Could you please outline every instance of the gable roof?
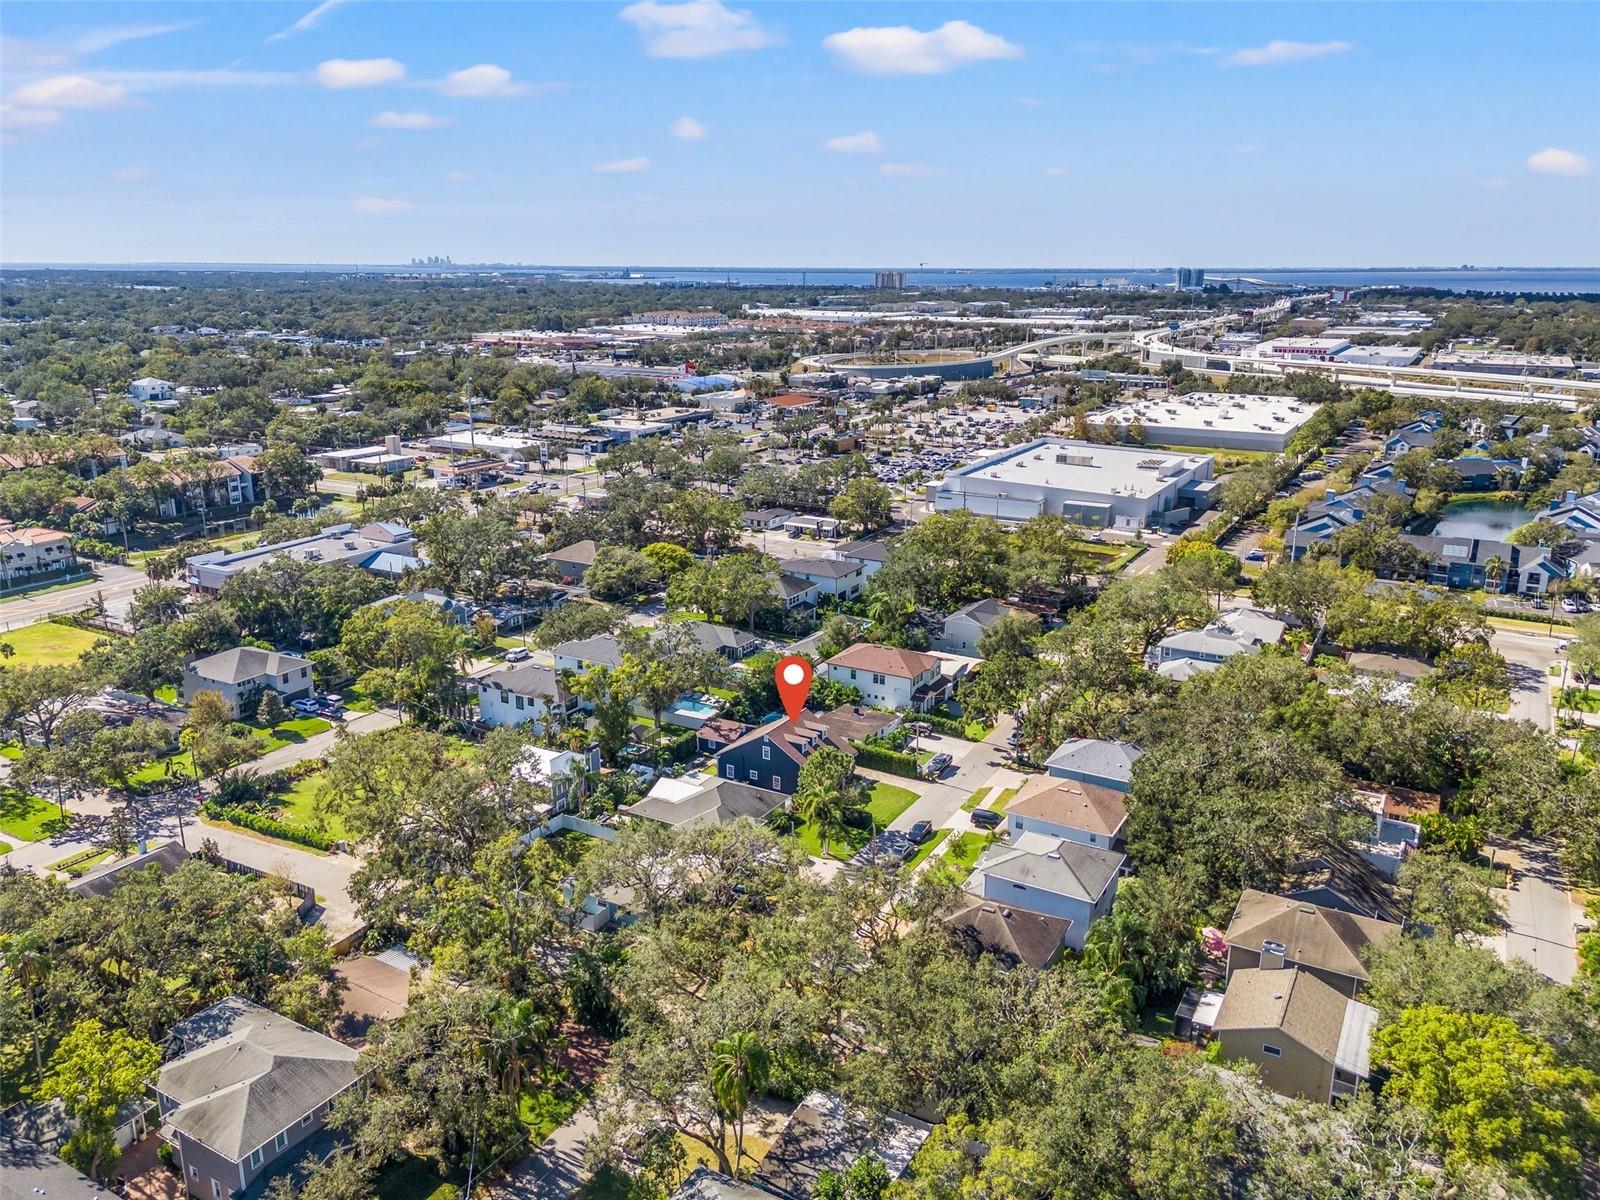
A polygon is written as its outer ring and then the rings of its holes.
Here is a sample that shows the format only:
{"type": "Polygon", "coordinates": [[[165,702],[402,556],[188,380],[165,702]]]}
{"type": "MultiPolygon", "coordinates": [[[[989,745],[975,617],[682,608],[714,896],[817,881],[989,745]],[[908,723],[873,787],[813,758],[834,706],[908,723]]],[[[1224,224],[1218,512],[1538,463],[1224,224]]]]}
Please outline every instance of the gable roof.
{"type": "Polygon", "coordinates": [[[816,590],[817,585],[811,580],[784,571],[779,575],[778,584],[781,597],[785,600],[816,590]]]}
{"type": "Polygon", "coordinates": [[[971,949],[991,954],[1008,965],[1025,964],[1036,969],[1046,967],[1059,952],[1072,923],[1067,919],[1005,907],[989,900],[975,899],[969,904],[946,917],[944,922],[958,940],[971,949]]]}
{"type": "Polygon", "coordinates": [[[1008,845],[994,843],[984,851],[975,868],[974,879],[981,874],[1091,903],[1097,902],[1116,878],[1126,860],[1123,854],[1062,839],[1024,832],[1008,845]]]}
{"type": "Polygon", "coordinates": [[[855,750],[846,739],[839,737],[816,715],[807,711],[798,722],[792,722],[786,717],[768,723],[752,730],[719,752],[719,757],[739,748],[766,740],[779,751],[797,763],[803,764],[811,752],[825,744],[854,756],[855,750]]]}
{"type": "Polygon", "coordinates": [[[1377,1023],[1377,1011],[1342,994],[1310,972],[1296,968],[1242,968],[1233,972],[1212,1029],[1218,1033],[1230,1030],[1275,1030],[1285,1035],[1319,1057],[1363,1078],[1367,1077],[1371,1034],[1377,1023]]]}
{"type": "Polygon", "coordinates": [[[835,556],[861,562],[875,562],[886,563],[891,555],[888,546],[880,541],[855,540],[838,546],[832,551],[835,556]]]}
{"type": "Polygon", "coordinates": [[[906,679],[914,679],[930,670],[938,670],[940,660],[930,654],[872,643],[860,642],[845,648],[826,661],[825,666],[869,671],[906,679]]]}
{"type": "Polygon", "coordinates": [[[90,872],[66,884],[69,890],[80,896],[100,896],[110,893],[128,873],[148,868],[157,868],[164,874],[171,874],[190,858],[189,852],[177,841],[169,841],[152,849],[90,872]]]}
{"type": "Polygon", "coordinates": [[[690,631],[704,649],[714,651],[725,649],[740,651],[759,640],[751,633],[730,626],[697,620],[692,620],[679,623],[690,631]]]}
{"type": "Polygon", "coordinates": [[[1366,947],[1401,934],[1401,925],[1340,911],[1300,900],[1245,888],[1224,936],[1227,945],[1259,953],[1265,940],[1283,944],[1287,960],[1297,964],[1322,969],[1363,981],[1370,978],[1361,956],[1366,947]]]}
{"type": "Polygon", "coordinates": [[[479,687],[494,687],[512,694],[563,702],[570,696],[561,684],[559,673],[552,667],[530,663],[522,663],[479,677],[476,681],[479,687]]]}
{"type": "Polygon", "coordinates": [[[546,556],[550,560],[577,565],[588,566],[593,565],[598,547],[595,541],[586,539],[557,550],[549,552],[546,556]]]}
{"type": "Polygon", "coordinates": [[[984,598],[965,605],[947,615],[944,619],[946,623],[957,618],[968,618],[986,629],[996,621],[1005,616],[1018,613],[1021,611],[992,598],[984,598]]]}
{"type": "Polygon", "coordinates": [[[561,643],[552,648],[553,655],[559,658],[574,658],[588,665],[602,665],[615,668],[621,664],[624,654],[623,648],[619,640],[611,634],[601,634],[593,637],[561,643]]]}
{"type": "Polygon", "coordinates": [[[713,777],[702,787],[685,796],[675,797],[650,794],[620,810],[627,815],[656,821],[674,828],[687,828],[713,824],[725,825],[741,818],[762,821],[789,799],[782,793],[732,780],[713,777]]]}
{"type": "Polygon", "coordinates": [[[785,567],[788,572],[803,578],[841,579],[861,571],[861,564],[853,561],[822,558],[796,557],[785,561],[785,567]]]}
{"type": "Polygon", "coordinates": [[[355,1082],[357,1051],[239,997],[229,997],[197,1017],[227,1006],[218,1015],[216,1036],[162,1067],[156,1087],[178,1105],[165,1115],[166,1123],[235,1163],[355,1082]]]}
{"type": "Polygon", "coordinates": [[[1006,806],[1006,813],[1042,820],[1057,825],[1112,837],[1118,834],[1127,820],[1127,810],[1123,793],[1095,784],[1047,776],[1032,777],[1006,806]]]}
{"type": "Polygon", "coordinates": [[[269,675],[276,676],[290,673],[312,666],[308,659],[275,651],[262,650],[254,647],[239,646],[193,661],[188,668],[203,679],[234,684],[246,682],[269,675]]]}

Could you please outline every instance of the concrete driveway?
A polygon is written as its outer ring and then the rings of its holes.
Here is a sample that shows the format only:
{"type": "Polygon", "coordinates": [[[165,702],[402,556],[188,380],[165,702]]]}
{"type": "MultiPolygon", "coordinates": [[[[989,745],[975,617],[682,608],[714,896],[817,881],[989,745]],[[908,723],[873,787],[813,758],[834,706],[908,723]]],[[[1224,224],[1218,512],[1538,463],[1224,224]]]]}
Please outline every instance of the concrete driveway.
{"type": "Polygon", "coordinates": [[[1504,959],[1519,958],[1559,984],[1570,984],[1576,971],[1576,924],[1582,909],[1573,903],[1555,846],[1542,841],[1520,840],[1509,845],[1495,847],[1495,861],[1509,864],[1515,874],[1512,888],[1499,894],[1505,904],[1506,933],[1494,940],[1504,959]]]}

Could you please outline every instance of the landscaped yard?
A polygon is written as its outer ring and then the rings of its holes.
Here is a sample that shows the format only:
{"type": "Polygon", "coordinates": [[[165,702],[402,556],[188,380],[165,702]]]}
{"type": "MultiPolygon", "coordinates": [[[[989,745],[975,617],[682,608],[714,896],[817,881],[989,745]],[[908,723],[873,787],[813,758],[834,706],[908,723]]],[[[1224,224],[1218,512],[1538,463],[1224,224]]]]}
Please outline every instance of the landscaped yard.
{"type": "Polygon", "coordinates": [[[440,1177],[436,1163],[413,1156],[408,1157],[389,1168],[376,1179],[374,1191],[379,1200],[457,1200],[460,1194],[459,1186],[440,1177]]]}
{"type": "Polygon", "coordinates": [[[50,621],[45,621],[0,633],[0,641],[13,647],[14,655],[5,661],[10,667],[25,666],[58,665],[74,663],[99,640],[112,636],[50,621]]]}
{"type": "Polygon", "coordinates": [[[1557,709],[1587,712],[1600,712],[1600,689],[1594,689],[1571,687],[1557,691],[1557,709]]]}
{"type": "MultiPolygon", "coordinates": [[[[712,1147],[699,1139],[680,1133],[678,1139],[686,1154],[683,1169],[686,1175],[701,1164],[717,1170],[716,1154],[712,1147]]],[[[734,1164],[736,1171],[755,1169],[771,1150],[773,1143],[755,1134],[747,1121],[744,1139],[744,1156],[734,1164]]],[[[727,1133],[724,1150],[729,1160],[734,1160],[735,1146],[732,1128],[727,1133]]]]}
{"type": "Polygon", "coordinates": [[[915,854],[906,864],[907,869],[913,869],[926,859],[944,842],[951,832],[949,829],[939,829],[925,842],[920,846],[915,854]]]}
{"type": "Polygon", "coordinates": [[[994,803],[990,807],[999,812],[1004,813],[1011,799],[1020,791],[1020,787],[1012,787],[1002,791],[996,798],[994,803]]]}
{"type": "Polygon", "coordinates": [[[86,850],[50,864],[49,870],[60,872],[75,880],[113,856],[113,851],[108,848],[86,850]]]}
{"type": "Polygon", "coordinates": [[[991,790],[987,785],[976,790],[963,802],[962,809],[969,812],[973,811],[980,806],[991,790]]]}
{"type": "MultiPolygon", "coordinates": [[[[841,860],[846,860],[869,841],[874,831],[883,831],[917,799],[916,793],[899,786],[877,781],[870,791],[865,810],[871,821],[849,829],[842,842],[837,839],[830,844],[828,856],[841,860]]],[[[822,857],[820,838],[814,826],[808,822],[797,827],[795,834],[809,855],[822,857]]]]}
{"type": "Polygon", "coordinates": [[[63,818],[56,804],[14,788],[0,788],[0,832],[14,842],[34,842],[59,832],[70,823],[70,818],[63,818]]]}
{"type": "Polygon", "coordinates": [[[519,1099],[519,1118],[528,1131],[534,1144],[540,1144],[569,1119],[583,1103],[586,1094],[580,1089],[571,1088],[564,1080],[545,1086],[537,1084],[525,1087],[519,1099]]]}
{"type": "Polygon", "coordinates": [[[947,862],[951,864],[963,878],[971,873],[983,851],[995,838],[992,834],[968,831],[964,831],[955,835],[945,856],[947,862]]]}

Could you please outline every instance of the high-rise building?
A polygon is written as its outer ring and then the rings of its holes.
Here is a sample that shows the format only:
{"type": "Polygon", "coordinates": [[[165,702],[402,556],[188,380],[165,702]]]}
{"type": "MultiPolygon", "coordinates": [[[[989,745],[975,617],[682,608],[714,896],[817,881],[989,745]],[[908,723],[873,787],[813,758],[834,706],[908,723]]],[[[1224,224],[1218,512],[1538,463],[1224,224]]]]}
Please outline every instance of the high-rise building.
{"type": "Polygon", "coordinates": [[[874,287],[883,290],[903,290],[906,286],[906,272],[898,270],[875,271],[874,278],[874,287]]]}
{"type": "Polygon", "coordinates": [[[1181,290],[1195,290],[1202,289],[1205,285],[1205,270],[1196,268],[1178,268],[1177,273],[1176,286],[1181,290]]]}

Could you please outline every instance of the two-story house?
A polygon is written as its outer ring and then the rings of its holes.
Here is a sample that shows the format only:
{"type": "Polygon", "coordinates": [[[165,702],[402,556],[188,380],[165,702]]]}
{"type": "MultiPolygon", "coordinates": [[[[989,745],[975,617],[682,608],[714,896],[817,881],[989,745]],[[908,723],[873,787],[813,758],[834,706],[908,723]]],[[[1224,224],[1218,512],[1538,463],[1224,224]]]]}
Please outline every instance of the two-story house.
{"type": "Polygon", "coordinates": [[[1370,946],[1401,936],[1401,925],[1333,909],[1308,902],[1245,888],[1223,937],[1228,947],[1227,966],[1230,977],[1236,970],[1266,966],[1302,967],[1345,996],[1353,996],[1369,978],[1364,956],[1370,946]]]}
{"type": "Polygon", "coordinates": [[[598,747],[592,746],[585,751],[555,750],[538,746],[528,746],[514,769],[515,774],[526,781],[550,789],[552,811],[559,813],[574,811],[588,793],[590,777],[599,773],[601,762],[598,747]]]}
{"type": "Polygon", "coordinates": [[[593,566],[598,545],[592,540],[584,540],[544,555],[546,561],[550,562],[561,578],[576,583],[581,583],[588,569],[593,566]]]}
{"type": "Polygon", "coordinates": [[[173,1026],[172,1039],[178,1055],[161,1068],[155,1088],[166,1136],[175,1144],[178,1166],[189,1194],[207,1200],[262,1196],[272,1179],[295,1168],[308,1157],[324,1161],[339,1144],[325,1123],[336,1096],[359,1084],[357,1051],[241,997],[232,996],[173,1026]]]}
{"type": "Polygon", "coordinates": [[[884,542],[858,540],[842,544],[832,550],[829,557],[856,563],[861,566],[863,577],[868,580],[887,564],[890,554],[889,548],[884,542]]]}
{"type": "Polygon", "coordinates": [[[1322,1102],[1355,1094],[1369,1076],[1370,1039],[1378,1024],[1378,1011],[1328,984],[1312,972],[1269,960],[1256,968],[1240,968],[1232,974],[1213,1025],[1223,1062],[1246,1061],[1256,1064],[1265,1085],[1281,1095],[1322,1102]]]}
{"type": "Polygon", "coordinates": [[[67,574],[77,569],[78,564],[72,546],[71,536],[64,532],[38,527],[13,527],[0,530],[0,588],[14,587],[33,578],[67,574]]]}
{"type": "Polygon", "coordinates": [[[811,753],[825,745],[854,756],[855,751],[848,741],[836,734],[814,714],[807,713],[794,723],[785,718],[760,726],[721,750],[716,757],[717,775],[721,778],[792,796],[797,789],[800,770],[811,753]]]}
{"type": "Polygon", "coordinates": [[[579,701],[562,685],[560,673],[554,668],[525,662],[476,678],[480,722],[491,727],[533,725],[539,730],[566,725],[579,707],[579,701]]]}
{"type": "Polygon", "coordinates": [[[1005,843],[993,843],[983,852],[965,886],[967,891],[994,904],[1055,917],[1068,922],[1062,942],[1072,950],[1081,950],[1090,924],[1111,911],[1118,880],[1126,861],[1124,854],[1027,831],[1005,843]]]}
{"type": "Polygon", "coordinates": [[[807,607],[814,608],[817,604],[821,593],[817,583],[785,571],[779,574],[778,585],[779,600],[786,611],[807,607]]]}
{"type": "Polygon", "coordinates": [[[988,628],[1003,617],[1017,614],[1021,611],[994,599],[981,599],[968,604],[944,617],[938,636],[931,641],[931,648],[949,653],[970,657],[979,656],[979,642],[988,628]]]}
{"type": "Polygon", "coordinates": [[[1031,778],[1005,807],[1007,827],[1013,839],[1025,833],[1037,833],[1103,849],[1120,849],[1127,820],[1125,793],[1096,784],[1044,776],[1031,778]]]}
{"type": "Polygon", "coordinates": [[[315,695],[310,660],[293,655],[241,646],[195,660],[185,668],[182,689],[184,700],[190,703],[199,692],[210,691],[220,694],[235,716],[248,707],[249,700],[265,690],[274,690],[287,701],[315,695]]]}
{"type": "Polygon", "coordinates": [[[1261,611],[1245,606],[1222,611],[1211,623],[1201,629],[1176,632],[1161,639],[1153,649],[1152,657],[1157,671],[1170,677],[1174,666],[1187,663],[1187,670],[1209,670],[1238,655],[1259,653],[1263,647],[1280,643],[1286,627],[1285,623],[1261,611]]]}
{"type": "Polygon", "coordinates": [[[861,593],[866,578],[862,564],[846,559],[797,557],[785,560],[783,564],[785,572],[815,585],[820,595],[844,600],[853,599],[861,593]]]}
{"type": "Polygon", "coordinates": [[[839,652],[822,665],[829,680],[859,689],[865,703],[874,707],[928,711],[944,699],[949,689],[938,658],[925,653],[871,643],[857,643],[839,652]]]}

